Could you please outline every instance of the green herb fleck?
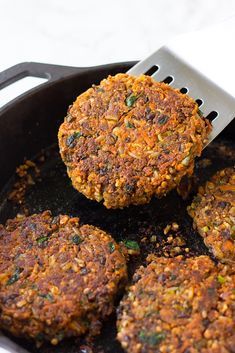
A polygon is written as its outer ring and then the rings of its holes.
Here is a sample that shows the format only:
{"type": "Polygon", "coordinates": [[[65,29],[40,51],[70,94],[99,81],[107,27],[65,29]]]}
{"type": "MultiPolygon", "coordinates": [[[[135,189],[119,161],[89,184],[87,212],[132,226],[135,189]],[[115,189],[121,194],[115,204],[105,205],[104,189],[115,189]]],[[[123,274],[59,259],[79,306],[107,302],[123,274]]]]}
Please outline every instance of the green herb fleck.
{"type": "Polygon", "coordinates": [[[74,137],[75,138],[80,138],[82,135],[82,133],[78,131],[76,133],[75,131],[73,135],[74,137]]]}
{"type": "Polygon", "coordinates": [[[199,203],[201,200],[201,196],[200,195],[196,195],[193,200],[193,202],[199,203]]]}
{"type": "Polygon", "coordinates": [[[17,281],[18,281],[20,274],[23,270],[22,268],[17,267],[15,270],[14,274],[8,279],[7,284],[7,285],[11,285],[17,281]]]}
{"type": "Polygon", "coordinates": [[[158,310],[151,309],[151,310],[145,313],[144,317],[150,317],[154,316],[159,315],[160,311],[158,310]]]}
{"type": "Polygon", "coordinates": [[[82,241],[83,241],[79,235],[74,235],[72,238],[72,242],[77,245],[80,245],[78,244],[82,243],[82,241]]]}
{"type": "Polygon", "coordinates": [[[176,286],[174,287],[167,288],[167,293],[170,295],[174,295],[177,291],[177,290],[180,288],[176,286]]]}
{"type": "Polygon", "coordinates": [[[41,245],[48,240],[48,237],[47,236],[43,236],[41,237],[36,239],[37,243],[40,245],[41,245]]]}
{"type": "Polygon", "coordinates": [[[82,133],[78,131],[76,132],[75,132],[67,138],[66,143],[66,144],[68,147],[72,147],[74,144],[75,140],[81,137],[82,135],[82,133]]]}
{"type": "Polygon", "coordinates": [[[65,334],[62,332],[61,332],[57,334],[56,337],[58,340],[59,341],[60,341],[64,338],[65,334]]]}
{"type": "Polygon", "coordinates": [[[218,278],[218,282],[221,284],[224,284],[226,282],[226,278],[221,275],[218,275],[217,280],[218,278]]]}
{"type": "Polygon", "coordinates": [[[234,241],[235,239],[235,226],[234,224],[231,228],[231,237],[234,241]]]}
{"type": "Polygon", "coordinates": [[[204,226],[202,229],[203,232],[206,233],[210,230],[209,229],[208,226],[204,226]]]}
{"type": "Polygon", "coordinates": [[[138,97],[133,94],[130,95],[126,98],[125,103],[128,107],[132,107],[135,102],[136,101],[138,97]]]}
{"type": "Polygon", "coordinates": [[[211,288],[208,288],[208,293],[210,296],[214,296],[215,294],[215,289],[213,287],[209,287],[211,288]]]}
{"type": "Polygon", "coordinates": [[[139,244],[135,241],[129,240],[124,240],[124,242],[123,242],[126,248],[134,250],[140,250],[139,244]]]}
{"type": "Polygon", "coordinates": [[[82,320],[82,324],[86,327],[88,328],[90,326],[90,322],[88,318],[82,318],[84,319],[80,319],[82,320]]]}
{"type": "Polygon", "coordinates": [[[166,124],[169,119],[169,116],[165,115],[162,115],[158,120],[159,125],[163,125],[166,124]]]}
{"type": "Polygon", "coordinates": [[[135,128],[135,126],[131,123],[129,121],[126,123],[126,127],[129,128],[135,128]]]}
{"type": "Polygon", "coordinates": [[[45,339],[45,335],[41,332],[39,332],[36,336],[36,341],[43,341],[45,339]]]}
{"type": "Polygon", "coordinates": [[[124,188],[127,193],[132,193],[134,191],[135,187],[133,184],[126,184],[125,183],[124,188]]]}
{"type": "Polygon", "coordinates": [[[200,351],[201,351],[201,349],[206,347],[207,345],[207,341],[205,339],[201,339],[203,340],[198,341],[193,344],[194,348],[195,348],[200,351]]]}
{"type": "Polygon", "coordinates": [[[115,244],[111,242],[108,244],[110,253],[113,253],[115,250],[115,244]]]}
{"type": "Polygon", "coordinates": [[[142,342],[146,343],[151,346],[155,346],[160,344],[165,338],[166,336],[164,332],[160,332],[151,334],[144,332],[146,331],[141,331],[139,334],[139,338],[142,342]]]}
{"type": "Polygon", "coordinates": [[[173,281],[177,279],[177,276],[175,274],[171,274],[170,279],[171,280],[173,281]]]}
{"type": "Polygon", "coordinates": [[[55,301],[54,300],[53,295],[49,293],[47,294],[39,294],[39,296],[46,299],[51,302],[55,301]]]}
{"type": "Polygon", "coordinates": [[[97,90],[97,92],[104,93],[105,92],[104,88],[100,87],[98,87],[97,90]]]}

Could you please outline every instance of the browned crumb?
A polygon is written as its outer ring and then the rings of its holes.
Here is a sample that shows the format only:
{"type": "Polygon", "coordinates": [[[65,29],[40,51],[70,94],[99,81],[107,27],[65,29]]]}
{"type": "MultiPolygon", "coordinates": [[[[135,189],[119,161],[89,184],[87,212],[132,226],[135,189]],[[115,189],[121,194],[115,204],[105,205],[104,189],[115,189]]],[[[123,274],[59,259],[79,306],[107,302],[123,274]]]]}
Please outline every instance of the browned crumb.
{"type": "Polygon", "coordinates": [[[173,224],[168,224],[163,230],[163,232],[166,237],[161,240],[161,242],[157,242],[156,244],[156,248],[161,248],[162,255],[166,257],[173,257],[182,254],[188,254],[190,249],[186,247],[186,242],[183,236],[182,235],[180,227],[176,222],[171,223],[173,224]]]}
{"type": "Polygon", "coordinates": [[[40,175],[40,170],[35,163],[30,160],[26,160],[24,164],[20,165],[16,170],[16,181],[13,186],[13,188],[11,192],[8,197],[8,199],[16,204],[20,205],[22,206],[22,210],[26,212],[27,214],[27,210],[25,207],[24,202],[24,198],[25,194],[27,191],[28,187],[34,185],[37,180],[39,179],[40,175]]]}

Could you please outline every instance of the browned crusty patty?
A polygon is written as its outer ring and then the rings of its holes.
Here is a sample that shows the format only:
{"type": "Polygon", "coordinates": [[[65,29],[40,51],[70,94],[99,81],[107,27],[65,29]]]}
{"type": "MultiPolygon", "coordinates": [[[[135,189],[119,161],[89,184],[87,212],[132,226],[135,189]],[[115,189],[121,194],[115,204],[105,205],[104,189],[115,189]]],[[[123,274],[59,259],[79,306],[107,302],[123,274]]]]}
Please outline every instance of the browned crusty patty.
{"type": "Polygon", "coordinates": [[[205,244],[213,254],[216,257],[221,261],[235,264],[235,167],[231,167],[217,172],[204,186],[199,188],[199,192],[192,202],[191,206],[188,207],[188,211],[194,222],[194,227],[198,229],[199,234],[203,237],[205,244]]]}
{"type": "Polygon", "coordinates": [[[88,225],[79,225],[79,218],[72,218],[65,216],[52,217],[50,211],[26,217],[16,218],[7,222],[6,226],[0,226],[0,328],[5,329],[15,335],[34,339],[38,342],[44,340],[50,340],[53,345],[65,337],[78,336],[87,333],[91,335],[98,334],[101,326],[101,320],[106,318],[113,310],[114,298],[127,279],[127,272],[125,258],[116,242],[105,232],[95,227],[88,225]]]}
{"type": "Polygon", "coordinates": [[[200,155],[205,141],[211,128],[210,123],[201,116],[197,104],[194,100],[165,84],[157,82],[150,77],[144,75],[136,77],[125,74],[119,74],[104,79],[98,86],[94,85],[84,93],[80,95],[69,109],[64,122],[60,127],[58,136],[61,156],[67,167],[67,171],[75,188],[89,198],[101,202],[108,208],[122,208],[131,204],[141,204],[148,203],[153,195],[160,197],[166,194],[170,190],[176,187],[183,176],[192,173],[194,166],[194,158],[200,155]]]}
{"type": "Polygon", "coordinates": [[[121,303],[118,316],[118,338],[125,350],[130,353],[235,353],[235,269],[228,266],[216,265],[208,256],[202,256],[185,259],[181,256],[174,258],[166,258],[150,255],[148,259],[151,263],[146,267],[140,267],[134,276],[134,283],[130,288],[128,293],[121,303]]]}

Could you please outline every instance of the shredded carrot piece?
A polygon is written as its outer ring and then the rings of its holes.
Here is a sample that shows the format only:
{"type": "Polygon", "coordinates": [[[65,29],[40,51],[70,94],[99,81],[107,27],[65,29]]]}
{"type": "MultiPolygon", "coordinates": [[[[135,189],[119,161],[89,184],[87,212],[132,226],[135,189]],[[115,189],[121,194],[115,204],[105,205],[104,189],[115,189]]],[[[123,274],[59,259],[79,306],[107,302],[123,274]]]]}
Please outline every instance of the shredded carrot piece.
{"type": "Polygon", "coordinates": [[[225,184],[227,185],[223,185],[219,186],[219,189],[222,191],[235,191],[235,185],[231,185],[225,184]]]}

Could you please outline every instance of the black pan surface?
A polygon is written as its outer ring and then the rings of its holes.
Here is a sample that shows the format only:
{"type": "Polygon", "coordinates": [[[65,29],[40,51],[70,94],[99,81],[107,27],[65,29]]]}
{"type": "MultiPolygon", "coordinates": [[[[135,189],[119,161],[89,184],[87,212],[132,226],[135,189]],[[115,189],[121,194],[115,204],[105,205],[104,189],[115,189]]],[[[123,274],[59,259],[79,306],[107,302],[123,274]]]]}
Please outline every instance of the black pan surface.
{"type": "MultiPolygon", "coordinates": [[[[132,275],[136,268],[145,263],[147,254],[153,252],[161,256],[171,256],[173,245],[167,243],[167,236],[162,232],[166,225],[175,222],[179,224],[179,230],[173,233],[174,238],[180,238],[184,241],[177,253],[182,253],[186,256],[208,254],[207,248],[205,247],[201,238],[192,228],[192,222],[187,213],[186,209],[198,187],[208,179],[213,173],[222,168],[234,165],[235,155],[235,143],[231,138],[231,130],[230,135],[225,133],[204,150],[203,154],[197,161],[192,184],[192,189],[189,197],[185,200],[175,191],[170,192],[167,196],[160,200],[155,198],[148,204],[143,206],[134,206],[120,210],[108,210],[102,205],[88,199],[74,190],[72,186],[58,152],[57,143],[45,145],[43,150],[35,148],[35,141],[33,150],[38,154],[33,159],[40,171],[39,175],[35,176],[33,170],[29,171],[35,183],[27,186],[25,194],[21,203],[8,199],[14,189],[16,184],[21,179],[16,175],[8,179],[0,195],[0,223],[4,224],[7,219],[15,217],[19,213],[26,212],[30,214],[50,209],[54,215],[61,213],[79,217],[82,223],[88,223],[99,227],[107,231],[118,241],[125,239],[132,239],[138,241],[141,251],[140,255],[131,257],[129,264],[129,275],[130,283],[132,275]],[[156,240],[152,241],[154,236],[156,240]]],[[[36,348],[33,343],[20,339],[15,340],[21,345],[33,353],[50,353],[54,352],[61,353],[119,353],[124,352],[116,340],[116,331],[115,324],[116,318],[115,314],[104,324],[102,332],[94,341],[88,343],[84,340],[74,339],[66,340],[55,347],[45,343],[41,348],[36,348]]],[[[53,128],[54,134],[48,141],[52,142],[56,141],[57,129],[53,128]]],[[[32,155],[31,150],[25,157],[30,158],[32,155]]],[[[64,112],[67,106],[63,106],[64,112]]]]}
{"type": "MultiPolygon", "coordinates": [[[[153,252],[161,256],[169,253],[171,245],[167,248],[162,246],[156,247],[156,242],[151,243],[151,237],[157,235],[157,243],[165,243],[167,236],[162,232],[168,223],[176,222],[180,225],[179,232],[174,234],[175,238],[180,233],[186,244],[182,247],[181,252],[188,256],[208,253],[200,237],[192,228],[192,222],[186,211],[187,206],[191,200],[191,196],[185,201],[174,191],[161,200],[153,199],[148,205],[131,207],[121,210],[108,210],[103,206],[95,202],[87,200],[84,196],[78,193],[72,186],[55,145],[42,154],[46,157],[43,163],[37,162],[41,175],[34,185],[27,188],[22,205],[6,199],[12,191],[12,187],[19,177],[13,178],[1,198],[0,203],[0,220],[3,224],[6,219],[15,217],[17,213],[29,212],[29,214],[41,212],[49,209],[55,214],[67,214],[80,217],[82,222],[97,226],[109,232],[118,241],[125,239],[132,239],[137,240],[141,248],[141,255],[130,258],[129,269],[130,280],[135,269],[142,264],[145,264],[145,259],[148,253],[153,252]],[[148,238],[145,243],[140,242],[144,237],[148,238]],[[185,248],[190,248],[189,253],[185,254],[185,248]]],[[[215,142],[205,150],[202,157],[198,160],[195,173],[194,188],[201,184],[218,169],[233,165],[235,153],[235,144],[230,141],[220,140],[220,142],[215,142]]],[[[123,352],[119,344],[115,339],[116,334],[115,321],[115,313],[104,326],[102,333],[91,345],[94,353],[100,353],[123,352]]],[[[62,343],[56,348],[46,345],[37,349],[23,340],[18,341],[21,345],[36,353],[50,353],[54,352],[63,353],[85,353],[82,340],[72,339],[62,343]]]]}

